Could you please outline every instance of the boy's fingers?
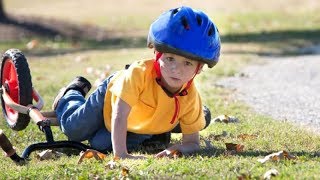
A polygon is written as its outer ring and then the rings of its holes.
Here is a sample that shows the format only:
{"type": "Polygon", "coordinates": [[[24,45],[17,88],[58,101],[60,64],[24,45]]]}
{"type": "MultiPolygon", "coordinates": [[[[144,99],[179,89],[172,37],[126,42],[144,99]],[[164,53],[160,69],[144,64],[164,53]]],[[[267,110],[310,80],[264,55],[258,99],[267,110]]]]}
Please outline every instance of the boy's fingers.
{"type": "MultiPolygon", "coordinates": [[[[167,153],[168,150],[163,150],[165,151],[162,151],[155,155],[157,156],[154,157],[160,158],[164,157],[168,155],[168,151],[167,153]]],[[[170,153],[169,152],[169,154],[170,154],[170,153]]]]}
{"type": "Polygon", "coordinates": [[[157,158],[162,158],[163,156],[163,154],[161,153],[159,153],[154,156],[157,158]]]}

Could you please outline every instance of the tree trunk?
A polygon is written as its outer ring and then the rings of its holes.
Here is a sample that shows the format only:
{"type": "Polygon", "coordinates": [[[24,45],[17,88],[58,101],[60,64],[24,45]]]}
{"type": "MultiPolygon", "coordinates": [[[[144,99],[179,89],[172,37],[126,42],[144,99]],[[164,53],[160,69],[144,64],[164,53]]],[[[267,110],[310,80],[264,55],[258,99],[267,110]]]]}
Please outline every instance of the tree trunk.
{"type": "Polygon", "coordinates": [[[7,18],[6,17],[5,10],[4,12],[3,0],[0,0],[0,20],[7,18]]]}

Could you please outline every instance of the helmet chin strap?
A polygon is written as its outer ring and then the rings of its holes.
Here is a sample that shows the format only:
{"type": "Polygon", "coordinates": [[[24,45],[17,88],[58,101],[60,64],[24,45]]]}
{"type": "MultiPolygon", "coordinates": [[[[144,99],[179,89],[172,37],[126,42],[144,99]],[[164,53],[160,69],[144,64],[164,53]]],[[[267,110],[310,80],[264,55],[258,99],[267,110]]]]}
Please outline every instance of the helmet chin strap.
{"type": "MultiPolygon", "coordinates": [[[[182,91],[174,93],[173,96],[173,97],[175,101],[175,111],[174,115],[171,120],[170,123],[173,125],[178,116],[180,111],[180,106],[179,101],[177,97],[178,96],[184,96],[188,94],[188,91],[186,91],[190,88],[193,81],[193,80],[197,74],[200,68],[200,64],[199,62],[195,71],[195,73],[191,79],[191,80],[188,81],[186,86],[182,91]]],[[[161,87],[167,91],[168,91],[165,87],[162,81],[161,80],[161,73],[160,66],[159,62],[158,62],[160,58],[163,54],[164,53],[158,52],[156,50],[156,58],[154,62],[154,67],[156,72],[157,78],[156,76],[156,81],[161,87]]]]}

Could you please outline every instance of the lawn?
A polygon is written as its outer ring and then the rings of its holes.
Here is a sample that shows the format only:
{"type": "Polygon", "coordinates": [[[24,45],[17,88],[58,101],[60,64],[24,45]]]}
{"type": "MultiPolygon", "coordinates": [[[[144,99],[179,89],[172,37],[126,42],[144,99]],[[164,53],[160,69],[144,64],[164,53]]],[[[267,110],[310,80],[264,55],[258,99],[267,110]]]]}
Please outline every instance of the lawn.
{"type": "MultiPolygon", "coordinates": [[[[139,151],[133,153],[137,154],[145,154],[148,158],[144,160],[121,160],[117,162],[116,168],[112,169],[106,164],[113,159],[110,153],[102,162],[87,158],[82,164],[77,164],[79,156],[63,156],[56,159],[40,161],[36,157],[36,153],[32,153],[28,164],[24,166],[16,166],[8,157],[0,156],[0,179],[109,179],[113,178],[152,179],[261,179],[268,170],[275,169],[279,172],[278,179],[318,179],[320,175],[320,136],[283,121],[276,120],[253,112],[247,105],[232,98],[233,91],[215,86],[215,82],[220,78],[235,75],[245,66],[251,63],[259,63],[259,56],[280,55],[298,55],[300,49],[320,42],[320,16],[318,12],[320,8],[320,3],[312,0],[304,1],[293,0],[260,2],[240,0],[231,4],[219,0],[214,2],[208,1],[165,1],[160,3],[156,1],[130,1],[126,0],[110,1],[61,1],[33,1],[10,0],[5,2],[6,10],[16,16],[40,16],[44,18],[53,18],[65,21],[67,16],[70,22],[86,26],[98,26],[121,38],[111,44],[107,41],[97,42],[91,39],[83,39],[55,38],[39,36],[26,36],[21,39],[0,41],[0,53],[11,47],[19,48],[25,53],[29,62],[34,87],[39,91],[45,102],[44,110],[49,110],[54,97],[60,88],[69,82],[75,76],[80,74],[86,77],[93,83],[97,80],[101,73],[110,73],[123,68],[125,64],[129,63],[135,60],[153,57],[153,52],[145,47],[146,34],[150,23],[163,11],[168,8],[183,4],[190,5],[204,10],[212,17],[218,26],[222,37],[222,51],[221,60],[214,69],[207,69],[195,80],[205,104],[210,108],[213,118],[221,114],[233,115],[239,119],[239,123],[213,123],[206,129],[201,132],[201,150],[193,155],[187,155],[177,158],[154,159],[152,155],[139,151]],[[284,150],[295,156],[295,159],[278,160],[262,163],[257,160],[267,155],[284,150]],[[236,152],[226,151],[226,143],[233,143],[243,145],[243,149],[236,152]],[[36,38],[40,43],[34,48],[28,49],[25,44],[36,38]],[[111,69],[106,72],[106,65],[111,69]],[[122,5],[115,6],[116,2],[122,5]]],[[[30,144],[44,141],[45,137],[32,122],[25,130],[16,132],[6,126],[5,120],[1,117],[0,127],[10,139],[16,148],[19,155],[30,144]]],[[[66,138],[57,127],[52,127],[55,140],[65,140],[66,138]]],[[[175,134],[172,141],[177,143],[180,139],[180,134],[175,134]]]]}

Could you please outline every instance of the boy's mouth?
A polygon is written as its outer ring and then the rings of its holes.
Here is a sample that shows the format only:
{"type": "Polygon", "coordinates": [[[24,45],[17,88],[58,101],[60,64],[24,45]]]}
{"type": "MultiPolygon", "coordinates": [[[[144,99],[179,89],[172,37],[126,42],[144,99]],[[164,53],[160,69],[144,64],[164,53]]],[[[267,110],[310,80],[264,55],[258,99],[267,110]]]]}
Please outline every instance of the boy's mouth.
{"type": "Polygon", "coordinates": [[[180,83],[181,81],[181,79],[179,78],[174,77],[170,77],[171,81],[173,81],[175,83],[180,83]]]}
{"type": "Polygon", "coordinates": [[[171,77],[170,78],[174,81],[181,81],[179,78],[171,77]]]}

